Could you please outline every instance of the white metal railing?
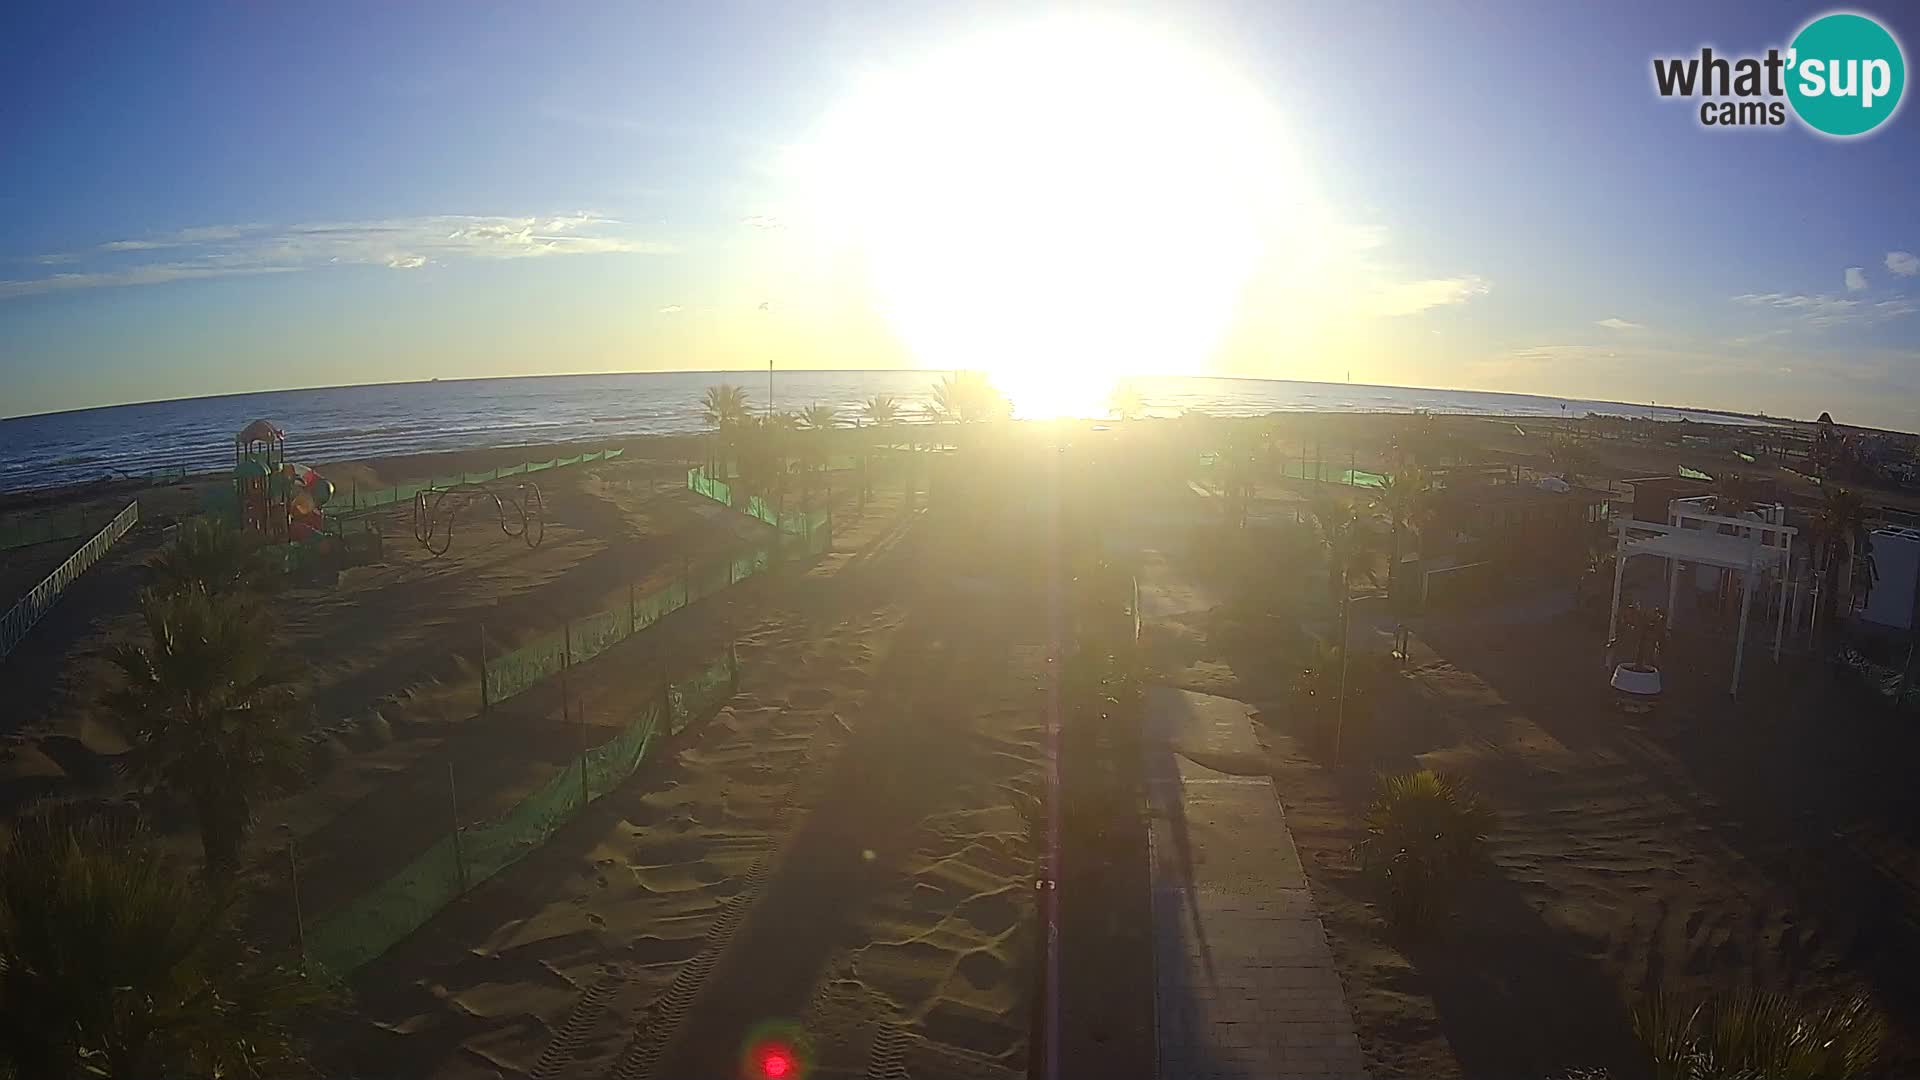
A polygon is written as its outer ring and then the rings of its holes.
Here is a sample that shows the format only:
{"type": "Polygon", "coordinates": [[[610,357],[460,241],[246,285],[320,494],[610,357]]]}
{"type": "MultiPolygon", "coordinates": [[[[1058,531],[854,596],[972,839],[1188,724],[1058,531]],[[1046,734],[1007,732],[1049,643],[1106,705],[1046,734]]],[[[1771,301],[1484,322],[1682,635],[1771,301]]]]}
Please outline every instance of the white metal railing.
{"type": "Polygon", "coordinates": [[[28,632],[53,605],[58,596],[75,580],[102,557],[138,521],[139,509],[137,500],[131,502],[110,522],[0,617],[0,660],[10,654],[28,632]]]}

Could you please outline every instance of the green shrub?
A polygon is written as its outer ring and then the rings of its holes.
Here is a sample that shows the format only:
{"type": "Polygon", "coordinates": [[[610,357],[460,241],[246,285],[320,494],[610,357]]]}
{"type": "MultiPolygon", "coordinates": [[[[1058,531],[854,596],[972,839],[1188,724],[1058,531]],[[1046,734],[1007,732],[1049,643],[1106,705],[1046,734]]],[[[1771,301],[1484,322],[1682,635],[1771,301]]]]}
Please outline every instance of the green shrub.
{"type": "Polygon", "coordinates": [[[1495,815],[1456,780],[1426,770],[1381,778],[1364,822],[1366,835],[1358,847],[1364,873],[1385,889],[1391,922],[1402,930],[1415,931],[1429,927],[1448,912],[1457,882],[1485,862],[1485,843],[1495,815]]]}
{"type": "Polygon", "coordinates": [[[1863,996],[1855,996],[1835,1005],[1810,1007],[1783,994],[1741,991],[1689,1006],[1669,995],[1656,995],[1641,1002],[1633,1011],[1634,1029],[1657,1080],[1850,1080],[1872,1074],[1886,1032],[1885,1023],[1863,996]]]}

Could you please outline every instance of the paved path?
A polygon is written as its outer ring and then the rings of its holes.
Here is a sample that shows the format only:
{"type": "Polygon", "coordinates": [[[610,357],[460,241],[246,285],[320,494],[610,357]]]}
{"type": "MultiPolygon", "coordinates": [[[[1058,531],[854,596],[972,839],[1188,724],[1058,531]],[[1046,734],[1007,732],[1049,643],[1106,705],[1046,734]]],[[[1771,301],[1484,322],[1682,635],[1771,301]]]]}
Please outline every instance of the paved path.
{"type": "Polygon", "coordinates": [[[1230,699],[1157,687],[1148,692],[1146,750],[1149,791],[1159,1076],[1165,1080],[1366,1078],[1352,1017],[1271,778],[1220,773],[1178,755],[1176,748],[1219,755],[1260,755],[1246,705],[1230,699]]]}

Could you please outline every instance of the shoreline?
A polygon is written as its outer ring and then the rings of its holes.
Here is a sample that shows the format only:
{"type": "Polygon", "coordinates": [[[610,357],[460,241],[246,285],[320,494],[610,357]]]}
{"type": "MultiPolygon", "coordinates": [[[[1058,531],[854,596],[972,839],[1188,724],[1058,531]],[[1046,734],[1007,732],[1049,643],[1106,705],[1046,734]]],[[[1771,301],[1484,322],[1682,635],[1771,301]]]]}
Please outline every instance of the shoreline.
{"type": "MultiPolygon", "coordinates": [[[[333,472],[349,475],[368,468],[378,473],[381,484],[419,480],[440,472],[469,471],[617,446],[634,451],[647,446],[668,446],[683,441],[700,442],[704,432],[655,432],[550,441],[519,441],[329,457],[310,462],[312,468],[339,483],[333,472]],[[404,463],[414,463],[414,472],[392,471],[409,467],[404,463]]],[[[47,485],[0,488],[0,514],[52,504],[59,505],[120,493],[133,497],[142,491],[186,488],[218,481],[227,474],[222,468],[188,472],[177,480],[155,481],[152,476],[110,476],[47,485]]],[[[1339,422],[1375,417],[1405,417],[1421,414],[1417,411],[1381,408],[1330,410],[1302,408],[1239,412],[1206,412],[1207,419],[1224,420],[1313,417],[1339,422]]],[[[1588,422],[1587,415],[1556,417],[1541,414],[1426,410],[1429,416],[1555,426],[1588,422]]],[[[1690,423],[1717,428],[1797,429],[1808,423],[1769,417],[1742,423],[1686,417],[1670,420],[1642,417],[1610,417],[1630,423],[1665,424],[1690,423]]],[[[1015,418],[1013,423],[1067,425],[1088,430],[1124,422],[1110,418],[1061,417],[1048,419],[1015,418]]],[[[893,427],[919,430],[939,425],[920,420],[898,420],[893,427]]],[[[289,461],[301,458],[298,442],[290,439],[289,461]]],[[[1133,422],[1166,422],[1178,417],[1147,416],[1133,422]]],[[[858,429],[849,426],[837,430],[851,432],[858,429]]],[[[1730,417],[1736,414],[1718,413],[1710,415],[1730,417]]]]}
{"type": "MultiPolygon", "coordinates": [[[[760,375],[760,370],[723,370],[695,368],[634,371],[534,373],[398,380],[377,382],[280,387],[121,402],[1,416],[0,424],[89,413],[115,409],[290,393],[514,381],[530,379],[572,379],[640,376],[732,376],[747,380],[760,375]]],[[[1809,420],[1726,408],[1649,404],[1613,399],[1568,397],[1538,392],[1366,382],[1340,382],[1230,374],[1160,375],[1134,373],[1114,378],[1116,384],[1158,379],[1198,379],[1296,386],[1333,387],[1439,394],[1477,394],[1604,405],[1786,424],[1813,423],[1809,420]]],[[[919,374],[936,377],[953,372],[951,368],[805,368],[785,370],[784,374],[892,375],[919,374]]],[[[1892,430],[1866,427],[1860,430],[1892,430]]],[[[1462,415],[1505,415],[1466,413],[1462,415]]]]}

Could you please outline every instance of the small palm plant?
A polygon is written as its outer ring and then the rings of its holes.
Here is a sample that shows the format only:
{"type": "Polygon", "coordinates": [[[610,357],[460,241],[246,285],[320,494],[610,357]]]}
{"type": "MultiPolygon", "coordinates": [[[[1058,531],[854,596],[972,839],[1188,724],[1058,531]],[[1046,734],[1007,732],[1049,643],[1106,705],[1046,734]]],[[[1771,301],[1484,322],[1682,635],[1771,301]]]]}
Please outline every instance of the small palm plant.
{"type": "Polygon", "coordinates": [[[122,675],[122,685],[105,698],[134,747],[127,757],[132,778],[149,788],[164,787],[184,797],[194,810],[210,877],[223,878],[235,871],[259,801],[292,788],[306,763],[305,746],[287,725],[294,700],[285,671],[276,661],[267,611],[231,598],[216,599],[196,589],[173,595],[143,591],[139,604],[151,638],[149,646],[118,645],[109,656],[122,675]]]}
{"type": "Polygon", "coordinates": [[[1486,840],[1495,815],[1457,780],[1424,770],[1381,778],[1364,821],[1366,836],[1358,846],[1363,872],[1385,890],[1391,922],[1401,930],[1415,932],[1430,928],[1450,910],[1453,892],[1460,881],[1486,861],[1486,840]]]}
{"type": "Polygon", "coordinates": [[[210,517],[196,517],[188,520],[181,525],[173,542],[149,562],[158,590],[168,593],[180,593],[196,588],[212,596],[259,592],[271,581],[267,566],[260,560],[256,547],[241,531],[210,517]]]}
{"type": "Polygon", "coordinates": [[[1144,399],[1137,385],[1129,382],[1117,385],[1108,398],[1108,408],[1114,417],[1124,422],[1139,418],[1144,413],[1145,407],[1144,399]]]}
{"type": "Polygon", "coordinates": [[[293,1033],[296,1018],[325,1000],[313,987],[288,971],[259,965],[232,933],[232,891],[211,890],[174,871],[137,827],[111,825],[60,812],[45,812],[22,819],[0,857],[0,1074],[23,1078],[280,1077],[303,1073],[305,1061],[293,1033]]]}
{"type": "Polygon", "coordinates": [[[1849,1080],[1874,1074],[1886,1031],[1885,1022],[1860,995],[1834,1005],[1810,1007],[1785,995],[1747,990],[1689,1006],[1669,995],[1654,995],[1633,1008],[1633,1027],[1656,1080],[1849,1080]]]}

